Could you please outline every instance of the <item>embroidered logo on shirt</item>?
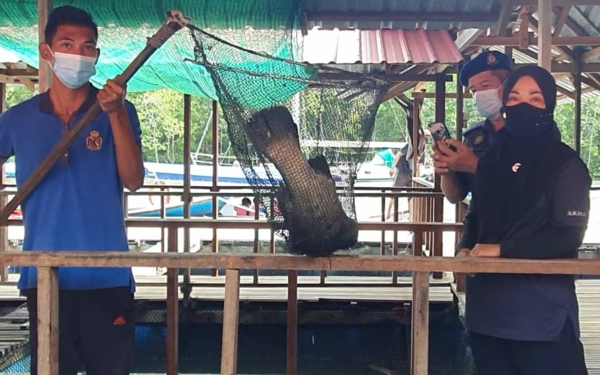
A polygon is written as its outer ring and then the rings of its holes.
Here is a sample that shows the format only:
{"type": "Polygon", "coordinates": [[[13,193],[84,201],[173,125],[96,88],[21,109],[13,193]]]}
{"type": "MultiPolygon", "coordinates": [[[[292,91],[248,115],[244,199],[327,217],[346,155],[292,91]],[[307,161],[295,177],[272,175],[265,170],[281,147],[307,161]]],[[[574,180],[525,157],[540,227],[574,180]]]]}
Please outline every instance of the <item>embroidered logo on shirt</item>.
{"type": "Polygon", "coordinates": [[[126,320],[121,316],[120,316],[114,320],[113,325],[117,326],[120,325],[124,325],[126,322],[126,320]]]}
{"type": "Polygon", "coordinates": [[[478,145],[482,143],[484,139],[484,135],[479,135],[474,138],[474,145],[478,145]]]}
{"type": "Polygon", "coordinates": [[[587,214],[585,212],[579,211],[568,211],[567,214],[567,216],[572,217],[587,217],[587,214]]]}
{"type": "Polygon", "coordinates": [[[86,140],[86,145],[87,149],[93,151],[97,151],[101,149],[102,147],[102,138],[100,135],[98,131],[92,130],[86,140]]]}
{"type": "Polygon", "coordinates": [[[512,167],[512,171],[515,173],[517,173],[520,167],[521,167],[521,163],[515,163],[512,167]]]}

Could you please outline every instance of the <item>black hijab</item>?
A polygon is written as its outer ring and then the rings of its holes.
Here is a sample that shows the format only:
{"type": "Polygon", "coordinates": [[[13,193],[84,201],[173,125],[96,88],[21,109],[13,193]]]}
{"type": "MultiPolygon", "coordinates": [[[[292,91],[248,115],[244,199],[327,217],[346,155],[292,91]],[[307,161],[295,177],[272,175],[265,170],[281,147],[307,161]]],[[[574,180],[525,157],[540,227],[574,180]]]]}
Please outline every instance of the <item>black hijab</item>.
{"type": "Polygon", "coordinates": [[[477,212],[480,222],[480,231],[478,241],[482,243],[498,243],[510,236],[513,228],[525,215],[531,211],[550,190],[552,181],[558,170],[569,160],[578,156],[573,150],[561,143],[559,131],[553,118],[557,92],[555,80],[549,72],[537,66],[528,66],[513,72],[506,81],[503,93],[503,112],[505,119],[505,125],[499,132],[494,144],[479,161],[476,177],[477,212]],[[520,78],[526,76],[532,77],[540,87],[546,106],[544,110],[523,102],[512,107],[508,101],[509,94],[520,78]]]}

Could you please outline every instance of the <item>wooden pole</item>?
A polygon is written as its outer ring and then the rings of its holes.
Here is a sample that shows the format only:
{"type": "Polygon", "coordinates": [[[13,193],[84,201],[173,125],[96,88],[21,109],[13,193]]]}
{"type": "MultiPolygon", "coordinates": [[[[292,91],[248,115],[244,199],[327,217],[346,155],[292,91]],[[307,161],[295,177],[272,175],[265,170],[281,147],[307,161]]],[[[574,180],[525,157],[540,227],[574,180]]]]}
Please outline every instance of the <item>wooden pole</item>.
{"type": "Polygon", "coordinates": [[[238,339],[239,305],[240,281],[240,271],[237,269],[226,269],[226,279],[224,303],[223,331],[222,342],[221,365],[221,375],[233,375],[237,374],[237,361],[238,339]]]}
{"type": "MultiPolygon", "coordinates": [[[[167,375],[178,375],[178,309],[179,305],[178,284],[178,268],[169,268],[167,271],[167,335],[166,352],[167,360],[167,375]]],[[[168,252],[178,254],[178,229],[175,225],[168,228],[168,252]]]]}
{"type": "Polygon", "coordinates": [[[288,296],[287,319],[287,375],[297,375],[297,341],[298,293],[297,286],[298,288],[298,272],[294,270],[290,270],[288,273],[288,296]]]}
{"type": "MultiPolygon", "coordinates": [[[[436,121],[445,123],[445,81],[436,81],[435,115],[436,121]]],[[[443,222],[443,212],[444,200],[443,196],[436,196],[433,200],[434,205],[433,218],[433,222],[443,222]]],[[[437,230],[434,234],[432,256],[443,256],[443,232],[437,230]]],[[[441,176],[436,174],[435,179],[434,190],[437,192],[441,192],[441,176]]],[[[444,275],[440,272],[434,273],[434,278],[441,279],[444,275]]]]}
{"type": "MultiPolygon", "coordinates": [[[[184,204],[183,209],[184,219],[190,219],[190,205],[192,200],[191,193],[191,151],[190,147],[191,137],[191,96],[188,94],[184,94],[184,143],[183,147],[184,175],[184,187],[183,198],[184,204]]],[[[185,303],[189,302],[192,288],[190,284],[190,269],[185,269],[183,277],[184,277],[182,288],[183,296],[185,303]]],[[[190,228],[184,228],[184,252],[189,253],[190,251],[190,228]]]]}
{"type": "MultiPolygon", "coordinates": [[[[45,43],[45,38],[44,33],[49,15],[51,13],[53,6],[53,0],[37,0],[38,8],[38,38],[39,43],[45,43]]],[[[51,75],[50,68],[46,62],[39,55],[38,73],[39,89],[39,93],[43,93],[49,89],[51,82],[51,75]]]]}
{"type": "Polygon", "coordinates": [[[552,0],[538,0],[538,8],[537,10],[539,23],[538,26],[538,65],[550,71],[551,71],[552,55],[551,56],[552,36],[552,0]]]}
{"type": "MultiPolygon", "coordinates": [[[[219,154],[218,141],[219,138],[218,133],[218,102],[213,100],[212,105],[212,163],[213,161],[212,170],[212,183],[211,192],[219,192],[218,181],[218,152],[219,154]]],[[[212,252],[217,254],[219,249],[218,231],[217,228],[213,229],[212,252]]],[[[218,217],[218,201],[216,196],[213,196],[212,201],[212,218],[216,220],[218,217]]],[[[212,270],[213,277],[214,276],[218,275],[218,270],[212,270]]]]}
{"type": "Polygon", "coordinates": [[[575,64],[576,68],[573,74],[575,92],[574,125],[574,144],[575,150],[579,155],[581,152],[581,118],[582,90],[582,81],[581,66],[582,62],[580,53],[576,53],[575,58],[575,64]]]}
{"type": "MultiPolygon", "coordinates": [[[[461,141],[463,137],[464,111],[464,97],[463,99],[464,88],[459,80],[457,78],[456,89],[456,139],[461,141]]],[[[461,222],[462,218],[460,215],[460,207],[461,203],[460,202],[455,205],[455,222],[461,222]]],[[[456,231],[455,242],[458,243],[461,233],[456,231]]],[[[457,77],[459,76],[463,65],[459,65],[458,70],[457,77]]]]}
{"type": "MultiPolygon", "coordinates": [[[[0,229],[0,251],[7,251],[9,246],[8,239],[8,227],[3,225],[0,229]]],[[[5,83],[0,83],[0,114],[6,111],[6,89],[7,87],[5,83]]],[[[4,282],[8,281],[8,267],[4,264],[0,266],[0,281],[4,282]]],[[[5,190],[4,180],[5,176],[5,168],[3,162],[0,171],[0,192],[5,190]]],[[[8,201],[8,197],[4,195],[0,195],[0,207],[4,207],[8,201]]]]}
{"type": "Polygon", "coordinates": [[[59,375],[59,369],[59,299],[58,276],[58,268],[52,267],[38,267],[37,286],[37,322],[38,344],[37,350],[38,356],[38,375],[59,375]]]}
{"type": "Polygon", "coordinates": [[[428,353],[429,319],[429,272],[415,272],[413,275],[413,294],[411,332],[411,375],[424,375],[428,374],[428,353]]]}

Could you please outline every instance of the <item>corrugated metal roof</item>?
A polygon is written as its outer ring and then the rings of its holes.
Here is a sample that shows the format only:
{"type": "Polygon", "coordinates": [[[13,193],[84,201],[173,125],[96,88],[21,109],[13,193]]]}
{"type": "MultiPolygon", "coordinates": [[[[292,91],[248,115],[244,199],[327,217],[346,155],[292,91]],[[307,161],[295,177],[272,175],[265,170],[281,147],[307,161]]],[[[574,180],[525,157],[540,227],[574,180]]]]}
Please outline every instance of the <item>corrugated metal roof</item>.
{"type": "Polygon", "coordinates": [[[303,61],[314,64],[432,64],[436,63],[447,64],[456,64],[464,59],[446,30],[425,30],[421,28],[414,30],[323,30],[314,28],[304,37],[303,46],[303,61]]]}
{"type": "Polygon", "coordinates": [[[432,30],[437,29],[447,30],[454,27],[459,29],[478,28],[485,28],[493,26],[496,22],[492,21],[458,22],[451,21],[443,22],[409,22],[405,21],[399,22],[373,22],[369,21],[351,22],[339,22],[318,20],[318,12],[325,12],[430,12],[441,13],[446,12],[469,13],[488,13],[499,14],[503,0],[306,0],[306,11],[316,16],[317,20],[309,21],[308,28],[316,26],[326,29],[341,29],[354,28],[363,30],[372,29],[412,29],[421,27],[432,30]]]}

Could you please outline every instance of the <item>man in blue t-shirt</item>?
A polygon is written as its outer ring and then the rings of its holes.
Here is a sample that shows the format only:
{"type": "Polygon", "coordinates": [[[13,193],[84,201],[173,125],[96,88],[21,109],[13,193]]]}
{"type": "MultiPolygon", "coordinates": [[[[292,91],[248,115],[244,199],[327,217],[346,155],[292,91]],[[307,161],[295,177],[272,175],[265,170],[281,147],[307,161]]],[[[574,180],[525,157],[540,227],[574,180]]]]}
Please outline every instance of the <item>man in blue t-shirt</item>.
{"type": "MultiPolygon", "coordinates": [[[[65,6],[51,12],[45,31],[45,42],[40,44],[41,64],[48,63],[52,71],[52,82],[50,90],[12,108],[0,116],[0,155],[2,162],[15,155],[17,187],[21,186],[65,135],[97,100],[103,110],[90,124],[22,205],[25,229],[23,251],[129,251],[123,213],[123,186],[133,191],[143,184],[144,170],[141,152],[141,132],[136,111],[132,104],[124,100],[125,89],[110,79],[100,91],[88,84],[100,53],[96,45],[99,30],[90,15],[81,9],[65,6]]],[[[129,374],[134,348],[134,282],[130,268],[60,268],[59,273],[59,342],[59,358],[60,374],[75,375],[82,362],[88,375],[114,375],[129,374]]],[[[36,291],[37,273],[35,267],[23,267],[18,287],[26,297],[29,310],[32,351],[32,375],[37,373],[37,316],[36,291]]]]}

